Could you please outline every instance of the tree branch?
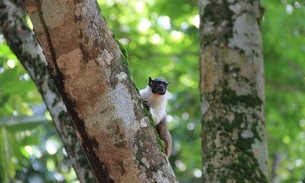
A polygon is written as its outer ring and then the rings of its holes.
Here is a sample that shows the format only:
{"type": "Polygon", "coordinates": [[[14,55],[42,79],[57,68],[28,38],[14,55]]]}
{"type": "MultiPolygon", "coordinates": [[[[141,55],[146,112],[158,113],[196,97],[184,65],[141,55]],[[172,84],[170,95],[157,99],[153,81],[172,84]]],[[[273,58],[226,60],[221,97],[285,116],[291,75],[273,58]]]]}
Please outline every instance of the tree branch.
{"type": "Polygon", "coordinates": [[[2,0],[0,3],[0,30],[3,34],[9,46],[27,71],[35,83],[52,117],[59,135],[63,143],[79,181],[83,183],[88,182],[95,182],[96,180],[93,174],[88,161],[79,144],[77,141],[76,135],[63,102],[55,87],[54,82],[51,77],[41,48],[37,42],[32,31],[28,27],[25,21],[26,14],[22,6],[21,2],[8,0],[2,0]]]}

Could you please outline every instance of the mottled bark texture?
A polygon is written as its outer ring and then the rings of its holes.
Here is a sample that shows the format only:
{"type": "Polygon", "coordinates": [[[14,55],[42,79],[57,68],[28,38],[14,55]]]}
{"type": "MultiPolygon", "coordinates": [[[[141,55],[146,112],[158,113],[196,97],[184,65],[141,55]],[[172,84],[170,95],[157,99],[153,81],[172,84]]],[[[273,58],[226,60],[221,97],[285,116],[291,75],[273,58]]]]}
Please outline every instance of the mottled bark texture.
{"type": "Polygon", "coordinates": [[[261,33],[259,25],[259,21],[260,15],[259,10],[260,4],[259,0],[248,1],[224,0],[213,1],[205,0],[200,0],[200,43],[201,47],[200,51],[200,81],[202,124],[202,143],[203,165],[203,176],[204,182],[212,183],[221,182],[232,183],[236,182],[249,183],[261,183],[268,182],[268,173],[267,158],[266,137],[264,123],[264,77],[261,33]]]}
{"type": "Polygon", "coordinates": [[[26,13],[22,5],[22,1],[6,0],[0,0],[0,31],[4,36],[5,40],[29,74],[35,83],[53,119],[56,128],[65,148],[70,160],[67,164],[71,164],[75,171],[79,181],[82,183],[89,182],[97,182],[94,176],[89,163],[82,149],[77,141],[76,135],[63,102],[56,89],[54,82],[51,77],[41,48],[34,37],[34,33],[30,30],[25,21],[26,13]]]}
{"type": "Polygon", "coordinates": [[[91,0],[70,1],[26,0],[25,5],[34,26],[35,33],[43,49],[53,77],[66,106],[80,142],[90,162],[94,172],[99,182],[176,182],[174,174],[166,157],[162,152],[153,127],[148,118],[144,115],[140,97],[130,77],[125,52],[118,44],[98,10],[98,6],[95,1],[91,0]]]}

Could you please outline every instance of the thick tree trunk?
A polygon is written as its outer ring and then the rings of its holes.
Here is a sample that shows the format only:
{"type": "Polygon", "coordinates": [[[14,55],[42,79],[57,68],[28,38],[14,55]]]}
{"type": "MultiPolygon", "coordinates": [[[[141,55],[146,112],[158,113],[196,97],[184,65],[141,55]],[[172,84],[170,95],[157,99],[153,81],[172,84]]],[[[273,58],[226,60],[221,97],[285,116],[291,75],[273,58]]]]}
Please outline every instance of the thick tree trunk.
{"type": "Polygon", "coordinates": [[[99,182],[176,182],[175,177],[167,159],[160,149],[153,126],[143,112],[143,108],[138,94],[129,73],[125,53],[121,51],[118,44],[98,11],[96,2],[92,0],[80,1],[50,1],[26,0],[26,8],[33,23],[36,35],[43,49],[57,87],[64,101],[79,138],[81,144],[89,160],[99,182]]]}
{"type": "Polygon", "coordinates": [[[260,4],[259,0],[247,1],[234,1],[226,0],[216,1],[200,0],[200,41],[201,46],[200,67],[200,86],[202,105],[201,104],[202,116],[202,134],[203,172],[204,182],[214,183],[215,182],[247,182],[252,183],[257,182],[261,183],[268,182],[268,175],[266,139],[264,123],[264,78],[262,48],[261,33],[258,21],[260,16],[259,10],[260,4]]]}
{"type": "Polygon", "coordinates": [[[50,113],[55,124],[55,126],[62,141],[79,181],[82,183],[89,182],[94,182],[96,181],[88,161],[82,149],[77,141],[76,135],[67,113],[65,106],[55,87],[54,81],[52,79],[48,70],[46,61],[41,48],[36,41],[34,34],[28,27],[25,21],[26,13],[21,2],[9,0],[0,0],[0,29],[9,46],[27,71],[35,83],[50,113]]]}

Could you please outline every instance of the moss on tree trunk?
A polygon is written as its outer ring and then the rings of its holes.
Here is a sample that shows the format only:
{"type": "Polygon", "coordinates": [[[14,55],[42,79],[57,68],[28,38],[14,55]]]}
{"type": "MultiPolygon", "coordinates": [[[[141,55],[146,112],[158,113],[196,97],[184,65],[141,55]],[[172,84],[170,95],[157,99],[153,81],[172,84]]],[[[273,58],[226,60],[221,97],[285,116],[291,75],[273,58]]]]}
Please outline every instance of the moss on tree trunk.
{"type": "Polygon", "coordinates": [[[200,76],[200,83],[202,118],[202,136],[203,174],[204,182],[214,183],[215,182],[261,182],[259,183],[268,182],[267,154],[265,129],[264,122],[264,78],[261,34],[258,22],[260,1],[232,1],[226,0],[214,1],[200,0],[200,35],[201,39],[200,76]]]}

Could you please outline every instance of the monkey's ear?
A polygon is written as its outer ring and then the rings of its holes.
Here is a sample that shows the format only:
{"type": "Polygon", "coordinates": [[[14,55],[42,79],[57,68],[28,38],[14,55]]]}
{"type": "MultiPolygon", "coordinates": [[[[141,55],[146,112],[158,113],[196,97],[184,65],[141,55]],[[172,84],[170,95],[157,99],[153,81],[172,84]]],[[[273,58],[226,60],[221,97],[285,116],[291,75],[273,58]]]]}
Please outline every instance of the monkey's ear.
{"type": "Polygon", "coordinates": [[[167,85],[171,83],[169,82],[167,82],[167,85]]]}
{"type": "Polygon", "coordinates": [[[149,82],[148,84],[151,88],[153,84],[153,79],[152,81],[151,77],[149,77],[149,82]]]}

